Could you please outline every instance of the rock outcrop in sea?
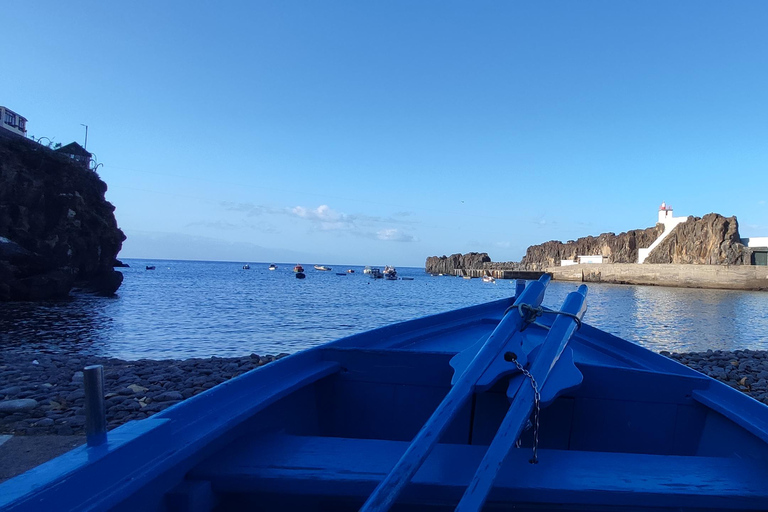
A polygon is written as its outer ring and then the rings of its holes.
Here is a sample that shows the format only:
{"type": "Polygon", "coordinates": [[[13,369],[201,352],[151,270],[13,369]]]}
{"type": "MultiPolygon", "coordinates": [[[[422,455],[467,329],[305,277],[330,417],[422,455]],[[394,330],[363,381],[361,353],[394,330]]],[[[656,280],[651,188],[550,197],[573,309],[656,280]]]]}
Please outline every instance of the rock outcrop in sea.
{"type": "Polygon", "coordinates": [[[104,295],[112,295],[122,283],[122,273],[113,270],[113,264],[125,238],[114,217],[114,206],[105,199],[106,185],[95,172],[65,156],[29,140],[0,138],[0,300],[39,300],[65,298],[74,287],[104,295]]]}
{"type": "Polygon", "coordinates": [[[467,269],[482,268],[484,262],[492,262],[487,253],[470,252],[466,254],[453,254],[450,256],[433,256],[427,258],[425,266],[427,272],[435,274],[453,274],[454,269],[467,269]]]}

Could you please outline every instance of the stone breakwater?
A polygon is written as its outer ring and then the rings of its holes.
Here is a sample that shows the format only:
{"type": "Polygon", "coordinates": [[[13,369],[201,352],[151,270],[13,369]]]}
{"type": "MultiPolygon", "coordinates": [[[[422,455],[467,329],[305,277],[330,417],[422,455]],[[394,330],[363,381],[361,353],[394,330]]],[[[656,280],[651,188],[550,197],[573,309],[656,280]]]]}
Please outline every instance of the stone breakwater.
{"type": "MultiPolygon", "coordinates": [[[[287,355],[267,356],[252,355],[238,358],[216,358],[177,360],[148,360],[128,361],[104,358],[82,358],[60,355],[5,354],[0,364],[0,434],[29,435],[64,435],[83,434],[85,421],[83,380],[82,367],[93,364],[104,365],[108,430],[129,421],[143,419],[234,377],[287,355]]],[[[660,353],[749,395],[768,405],[768,351],[743,350],[729,351],[711,351],[695,353],[660,353]]]]}
{"type": "Polygon", "coordinates": [[[710,350],[703,352],[673,353],[664,351],[660,353],[706,375],[722,382],[742,392],[763,403],[768,405],[768,351],[762,350],[745,350],[732,351],[710,350]]]}
{"type": "Polygon", "coordinates": [[[0,434],[29,435],[55,434],[60,435],[83,434],[85,422],[83,374],[82,370],[85,366],[99,364],[104,366],[106,416],[109,430],[129,421],[143,419],[232,378],[287,355],[267,356],[252,355],[238,358],[216,358],[177,360],[149,360],[127,361],[118,359],[34,354],[4,354],[0,362],[0,434]]]}

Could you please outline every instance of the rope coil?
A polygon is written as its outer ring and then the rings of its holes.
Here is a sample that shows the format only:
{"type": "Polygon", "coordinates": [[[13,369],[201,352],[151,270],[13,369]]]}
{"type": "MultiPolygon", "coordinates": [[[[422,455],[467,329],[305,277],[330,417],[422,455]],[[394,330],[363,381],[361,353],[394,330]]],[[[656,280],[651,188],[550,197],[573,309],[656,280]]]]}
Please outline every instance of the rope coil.
{"type": "Polygon", "coordinates": [[[520,315],[523,319],[525,323],[521,331],[525,329],[529,325],[535,322],[536,319],[544,314],[550,314],[563,315],[571,318],[577,323],[577,330],[581,328],[582,322],[578,316],[574,314],[558,310],[549,310],[542,307],[534,307],[529,304],[522,303],[510,306],[506,309],[503,316],[513,309],[517,309],[520,315]]]}

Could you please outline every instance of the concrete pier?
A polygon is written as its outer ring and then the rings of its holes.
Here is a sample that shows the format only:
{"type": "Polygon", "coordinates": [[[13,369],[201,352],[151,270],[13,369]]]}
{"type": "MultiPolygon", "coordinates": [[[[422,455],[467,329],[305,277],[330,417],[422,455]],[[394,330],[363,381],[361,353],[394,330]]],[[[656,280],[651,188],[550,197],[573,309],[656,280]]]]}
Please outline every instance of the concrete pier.
{"type": "Polygon", "coordinates": [[[540,271],[522,271],[514,270],[492,269],[454,269],[454,275],[462,277],[466,276],[474,278],[480,278],[484,276],[489,275],[497,279],[514,279],[537,280],[546,272],[540,271]]]}
{"type": "Polygon", "coordinates": [[[545,271],[552,274],[554,280],[585,282],[597,282],[621,284],[650,285],[697,288],[747,290],[768,290],[768,267],[744,265],[732,266],[679,264],[582,264],[576,265],[549,267],[545,271]]]}

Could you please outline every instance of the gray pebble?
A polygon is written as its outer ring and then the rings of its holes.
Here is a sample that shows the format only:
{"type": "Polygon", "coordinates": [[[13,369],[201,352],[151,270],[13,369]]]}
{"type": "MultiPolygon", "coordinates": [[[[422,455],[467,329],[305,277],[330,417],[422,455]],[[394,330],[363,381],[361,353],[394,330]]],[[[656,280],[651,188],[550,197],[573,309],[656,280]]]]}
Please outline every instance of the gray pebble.
{"type": "Polygon", "coordinates": [[[0,412],[7,412],[11,413],[18,412],[29,411],[37,407],[38,403],[35,399],[19,399],[17,400],[8,400],[0,401],[0,412]]]}
{"type": "Polygon", "coordinates": [[[0,390],[0,395],[15,395],[22,392],[21,387],[17,386],[11,386],[1,389],[0,390]]]}

